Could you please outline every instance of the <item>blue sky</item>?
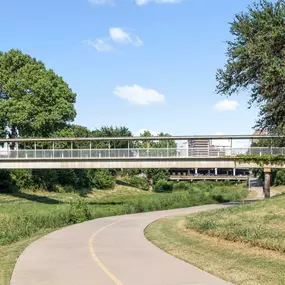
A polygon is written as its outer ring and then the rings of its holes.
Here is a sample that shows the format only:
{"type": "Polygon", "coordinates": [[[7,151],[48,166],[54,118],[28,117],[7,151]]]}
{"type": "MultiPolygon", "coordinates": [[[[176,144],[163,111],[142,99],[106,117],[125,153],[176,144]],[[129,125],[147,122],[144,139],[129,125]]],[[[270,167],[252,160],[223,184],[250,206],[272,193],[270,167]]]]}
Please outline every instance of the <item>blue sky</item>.
{"type": "Polygon", "coordinates": [[[149,129],[155,132],[168,132],[175,135],[210,134],[220,133],[227,134],[252,134],[252,127],[257,116],[257,109],[248,110],[248,94],[244,93],[228,99],[215,94],[215,77],[216,70],[224,65],[226,46],[225,41],[231,39],[228,23],[233,19],[235,13],[245,10],[252,1],[246,0],[203,0],[106,0],[10,0],[1,2],[1,16],[0,20],[1,32],[0,50],[6,51],[12,48],[18,48],[42,61],[49,67],[63,77],[77,95],[76,109],[78,114],[75,123],[94,129],[104,125],[127,126],[136,134],[142,129],[149,129]],[[159,3],[161,2],[178,2],[176,3],[159,3]]]}

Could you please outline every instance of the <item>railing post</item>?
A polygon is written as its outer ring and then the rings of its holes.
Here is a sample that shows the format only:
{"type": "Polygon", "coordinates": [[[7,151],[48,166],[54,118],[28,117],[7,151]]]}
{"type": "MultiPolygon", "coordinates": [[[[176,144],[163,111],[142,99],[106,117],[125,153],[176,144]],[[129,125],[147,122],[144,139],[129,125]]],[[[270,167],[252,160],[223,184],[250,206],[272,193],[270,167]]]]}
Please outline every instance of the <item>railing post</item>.
{"type": "Polygon", "coordinates": [[[34,158],[36,158],[36,141],[34,144],[34,158]]]}
{"type": "Polygon", "coordinates": [[[92,155],[92,142],[90,140],[90,159],[92,155]]]}
{"type": "Polygon", "coordinates": [[[169,141],[167,141],[167,157],[169,157],[169,141]]]}
{"type": "Polygon", "coordinates": [[[55,143],[53,141],[53,147],[52,158],[54,158],[55,150],[55,143]]]}
{"type": "Polygon", "coordinates": [[[130,142],[128,140],[128,159],[130,156],[130,142]]]}
{"type": "Polygon", "coordinates": [[[110,156],[110,148],[111,150],[110,140],[108,144],[109,152],[108,150],[109,154],[109,158],[110,156]]]}

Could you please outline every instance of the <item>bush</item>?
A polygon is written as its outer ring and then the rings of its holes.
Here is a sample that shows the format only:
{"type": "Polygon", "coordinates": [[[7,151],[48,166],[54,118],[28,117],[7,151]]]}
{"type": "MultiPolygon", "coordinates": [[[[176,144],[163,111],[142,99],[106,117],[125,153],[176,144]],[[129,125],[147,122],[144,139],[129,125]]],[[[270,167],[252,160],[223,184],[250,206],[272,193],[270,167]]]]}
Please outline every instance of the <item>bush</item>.
{"type": "Polygon", "coordinates": [[[131,177],[128,181],[129,184],[134,187],[138,188],[142,190],[148,190],[149,188],[149,184],[147,180],[148,179],[146,179],[142,177],[136,176],[132,176],[134,177],[131,177]]]}
{"type": "Polygon", "coordinates": [[[179,182],[174,184],[174,185],[173,189],[176,190],[188,190],[190,186],[190,183],[188,182],[181,181],[179,182]]]}
{"type": "Polygon", "coordinates": [[[245,198],[248,194],[248,190],[246,189],[233,189],[222,187],[215,187],[211,192],[211,197],[216,201],[220,203],[234,201],[240,200],[245,198]]]}
{"type": "Polygon", "coordinates": [[[31,173],[31,171],[22,169],[24,170],[11,170],[10,172],[11,178],[13,181],[17,189],[29,189],[34,188],[34,184],[33,177],[31,173]]]}
{"type": "Polygon", "coordinates": [[[173,189],[173,182],[171,182],[164,180],[159,180],[156,184],[154,188],[154,191],[157,192],[171,192],[173,189]]]}
{"type": "Polygon", "coordinates": [[[285,185],[285,170],[283,169],[278,171],[277,171],[274,181],[274,185],[276,186],[285,185]]]}
{"type": "Polygon", "coordinates": [[[81,199],[78,200],[74,202],[72,202],[68,211],[68,223],[74,224],[76,223],[80,223],[91,219],[91,213],[86,202],[81,199]]]}
{"type": "Polygon", "coordinates": [[[98,189],[111,189],[115,187],[115,178],[111,175],[110,171],[106,170],[96,170],[91,178],[91,185],[98,189]]]}
{"type": "Polygon", "coordinates": [[[9,193],[14,191],[15,189],[15,184],[11,177],[10,172],[6,170],[0,170],[0,193],[2,192],[9,193]]]}

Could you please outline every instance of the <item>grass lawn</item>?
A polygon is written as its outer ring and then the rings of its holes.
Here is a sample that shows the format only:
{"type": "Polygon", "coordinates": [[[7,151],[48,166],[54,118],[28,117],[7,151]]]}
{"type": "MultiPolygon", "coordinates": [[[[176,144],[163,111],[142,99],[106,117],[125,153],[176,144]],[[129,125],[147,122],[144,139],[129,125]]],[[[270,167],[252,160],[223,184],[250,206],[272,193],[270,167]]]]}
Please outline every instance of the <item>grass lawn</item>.
{"type": "Polygon", "coordinates": [[[8,195],[0,194],[0,285],[8,285],[14,265],[18,257],[27,245],[42,236],[57,229],[73,224],[96,218],[151,211],[187,207],[205,204],[211,204],[219,202],[239,199],[244,198],[248,193],[245,189],[236,187],[212,188],[205,184],[201,184],[192,189],[170,193],[153,193],[122,185],[117,185],[115,190],[97,190],[77,193],[56,193],[42,192],[38,191],[34,192],[29,191],[16,193],[8,195]]]}
{"type": "MultiPolygon", "coordinates": [[[[9,285],[12,272],[18,257],[29,244],[48,233],[68,224],[64,216],[70,207],[69,203],[79,199],[79,195],[75,193],[50,193],[43,191],[30,192],[29,191],[12,194],[14,195],[0,194],[0,285],[9,285]]],[[[90,207],[94,216],[97,215],[99,216],[117,214],[122,214],[123,210],[121,204],[121,200],[128,201],[136,198],[150,197],[152,193],[125,186],[116,186],[115,190],[95,190],[85,195],[84,200],[90,203],[90,207]]]]}
{"type": "Polygon", "coordinates": [[[146,237],[156,245],[167,252],[196,266],[234,284],[251,285],[281,285],[285,284],[285,209],[285,195],[281,195],[273,198],[252,204],[248,204],[236,207],[217,210],[181,217],[177,217],[160,220],[150,225],[145,231],[146,237]]]}
{"type": "Polygon", "coordinates": [[[275,187],[271,187],[271,193],[274,195],[285,194],[285,186],[273,186],[275,187]]]}

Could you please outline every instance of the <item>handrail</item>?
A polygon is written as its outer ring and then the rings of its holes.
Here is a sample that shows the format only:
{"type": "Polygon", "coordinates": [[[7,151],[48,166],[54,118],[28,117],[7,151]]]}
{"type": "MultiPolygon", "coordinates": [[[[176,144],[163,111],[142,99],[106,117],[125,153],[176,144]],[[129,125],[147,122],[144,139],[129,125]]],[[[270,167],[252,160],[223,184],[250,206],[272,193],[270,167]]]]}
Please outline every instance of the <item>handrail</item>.
{"type": "Polygon", "coordinates": [[[285,148],[279,148],[275,147],[271,148],[265,147],[237,148],[232,148],[228,147],[224,148],[216,148],[191,148],[187,149],[181,148],[135,148],[113,149],[54,149],[15,149],[17,150],[3,149],[0,150],[0,160],[7,159],[64,159],[68,158],[73,159],[88,158],[92,159],[115,158],[134,158],[138,159],[149,158],[189,158],[193,157],[196,158],[211,157],[215,158],[222,157],[233,157],[244,154],[257,155],[267,155],[272,154],[281,155],[285,155],[285,148]]]}
{"type": "Polygon", "coordinates": [[[5,143],[36,142],[34,143],[41,142],[86,142],[103,141],[107,142],[112,141],[168,141],[173,140],[171,141],[204,140],[254,140],[277,139],[284,139],[285,136],[271,135],[264,136],[250,135],[193,135],[191,136],[171,136],[163,137],[159,136],[145,137],[136,136],[130,137],[92,137],[70,138],[12,138],[0,139],[0,143],[5,143]]]}

